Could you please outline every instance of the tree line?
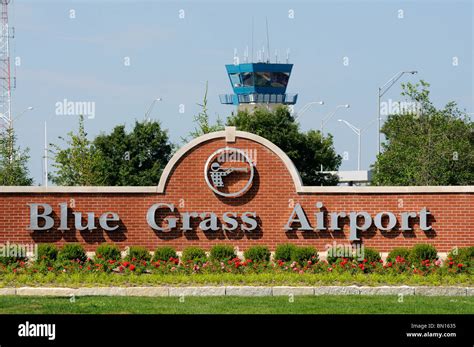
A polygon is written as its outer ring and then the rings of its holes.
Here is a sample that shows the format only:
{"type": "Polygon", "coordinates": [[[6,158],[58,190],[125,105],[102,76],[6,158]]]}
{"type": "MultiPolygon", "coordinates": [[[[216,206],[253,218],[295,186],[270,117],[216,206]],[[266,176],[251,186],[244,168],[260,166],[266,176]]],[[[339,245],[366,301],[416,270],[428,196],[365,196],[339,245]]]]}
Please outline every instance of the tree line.
{"type": "MultiPolygon", "coordinates": [[[[409,111],[388,116],[381,130],[386,139],[382,146],[383,150],[373,165],[373,185],[469,185],[474,183],[474,137],[473,124],[468,114],[459,110],[453,101],[441,108],[435,107],[429,97],[429,84],[423,81],[417,84],[402,84],[403,96],[419,105],[416,112],[409,111]]],[[[94,185],[117,186],[148,186],[157,185],[162,171],[179,145],[171,142],[167,130],[163,129],[159,121],[135,121],[133,128],[127,132],[124,125],[118,125],[109,133],[103,133],[90,140],[81,115],[77,130],[59,138],[60,144],[51,144],[50,155],[53,159],[53,171],[48,178],[56,185],[75,186],[94,185]]],[[[305,185],[336,185],[339,177],[326,172],[338,170],[343,159],[335,152],[332,135],[323,136],[316,130],[302,131],[287,107],[281,106],[272,111],[265,108],[258,108],[252,113],[241,111],[228,117],[225,125],[236,126],[238,130],[247,131],[261,136],[276,144],[288,155],[298,169],[305,185]],[[322,164],[324,171],[319,171],[322,164]]],[[[16,136],[12,130],[6,130],[0,137],[0,185],[33,185],[28,169],[29,150],[22,150],[16,143],[16,136]]],[[[200,106],[201,110],[194,118],[195,128],[183,139],[183,143],[209,132],[223,130],[224,124],[219,118],[213,125],[208,117],[207,87],[204,99],[200,106]]]]}

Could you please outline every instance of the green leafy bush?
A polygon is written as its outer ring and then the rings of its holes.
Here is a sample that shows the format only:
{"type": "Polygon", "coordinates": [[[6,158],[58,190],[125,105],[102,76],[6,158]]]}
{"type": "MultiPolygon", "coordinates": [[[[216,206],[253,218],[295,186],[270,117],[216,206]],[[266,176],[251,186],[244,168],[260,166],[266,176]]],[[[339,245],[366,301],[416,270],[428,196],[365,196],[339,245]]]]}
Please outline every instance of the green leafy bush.
{"type": "Polygon", "coordinates": [[[313,247],[309,246],[305,247],[297,247],[294,251],[292,260],[296,261],[299,265],[304,265],[308,263],[308,261],[312,261],[313,263],[317,262],[318,258],[318,254],[317,250],[313,247]]]}
{"type": "Polygon", "coordinates": [[[411,249],[409,257],[410,262],[415,264],[420,263],[424,260],[436,260],[437,258],[437,252],[436,248],[432,245],[428,244],[417,244],[411,249]]]}
{"type": "Polygon", "coordinates": [[[332,247],[328,249],[326,258],[327,262],[331,264],[335,263],[338,259],[342,258],[346,258],[350,259],[354,258],[352,249],[347,249],[347,247],[339,247],[335,246],[337,247],[332,247]]]}
{"type": "Polygon", "coordinates": [[[25,261],[27,260],[26,253],[26,249],[24,246],[16,244],[7,244],[9,245],[4,245],[0,250],[1,250],[0,255],[0,263],[6,265],[21,261],[25,261]]]}
{"type": "Polygon", "coordinates": [[[145,248],[141,246],[130,246],[129,249],[128,254],[125,259],[129,261],[135,259],[138,261],[148,261],[151,259],[151,255],[149,251],[145,248]]]}
{"type": "Polygon", "coordinates": [[[387,262],[395,262],[396,258],[399,257],[404,258],[402,259],[408,260],[410,255],[410,250],[409,248],[401,247],[396,247],[398,248],[393,248],[391,252],[390,251],[387,257],[387,262]]]}
{"type": "Polygon", "coordinates": [[[188,247],[183,250],[182,254],[182,258],[183,262],[189,262],[187,261],[196,262],[202,262],[206,261],[207,257],[205,251],[202,249],[198,247],[188,247]]]}
{"type": "Polygon", "coordinates": [[[448,255],[448,259],[451,258],[453,262],[465,264],[467,266],[474,265],[474,246],[469,247],[457,248],[456,248],[450,251],[448,255]]]}
{"type": "Polygon", "coordinates": [[[219,261],[223,261],[236,258],[237,256],[233,247],[229,245],[216,245],[211,248],[210,254],[210,258],[213,260],[219,261]]]}
{"type": "Polygon", "coordinates": [[[284,243],[286,244],[281,244],[276,247],[274,258],[275,260],[288,261],[293,260],[294,258],[294,254],[297,247],[296,245],[288,243],[284,243]]]}
{"type": "Polygon", "coordinates": [[[119,261],[121,258],[121,252],[118,246],[111,244],[102,244],[97,247],[97,248],[95,253],[97,258],[99,258],[107,261],[110,260],[119,261]]]}
{"type": "Polygon", "coordinates": [[[271,254],[267,246],[253,246],[249,248],[244,252],[244,256],[246,260],[250,260],[253,262],[268,262],[270,259],[271,254]]]}
{"type": "Polygon", "coordinates": [[[363,254],[364,258],[365,259],[366,259],[368,263],[377,262],[379,262],[381,259],[380,253],[376,250],[372,248],[366,247],[363,248],[364,252],[363,254]]]}
{"type": "Polygon", "coordinates": [[[56,245],[48,243],[42,243],[38,245],[37,256],[37,261],[40,262],[53,262],[57,260],[59,251],[56,245]]]}
{"type": "Polygon", "coordinates": [[[172,248],[168,246],[162,246],[164,247],[160,247],[156,248],[153,258],[153,262],[160,261],[169,261],[170,258],[178,258],[176,251],[172,248]]]}
{"type": "Polygon", "coordinates": [[[61,260],[76,260],[85,261],[87,258],[85,251],[82,245],[73,243],[68,243],[63,246],[60,250],[58,254],[58,259],[61,260]]]}

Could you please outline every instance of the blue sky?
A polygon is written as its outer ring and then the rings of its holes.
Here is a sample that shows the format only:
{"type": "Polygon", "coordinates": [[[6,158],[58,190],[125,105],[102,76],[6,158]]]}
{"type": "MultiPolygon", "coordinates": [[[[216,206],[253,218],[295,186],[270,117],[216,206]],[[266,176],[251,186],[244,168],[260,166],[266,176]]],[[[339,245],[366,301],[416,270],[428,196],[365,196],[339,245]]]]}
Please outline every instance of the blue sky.
{"type": "MultiPolygon", "coordinates": [[[[287,92],[300,94],[296,111],[310,101],[324,100],[326,105],[312,107],[300,118],[302,130],[318,129],[321,119],[338,105],[350,103],[350,110],[341,109],[325,127],[325,131],[333,134],[337,153],[349,153],[349,159],[343,161],[342,170],[355,170],[357,166],[357,136],[336,119],[342,118],[361,128],[377,117],[377,88],[400,70],[419,70],[418,76],[405,75],[401,81],[416,81],[423,79],[431,83],[431,96],[435,104],[441,107],[449,101],[456,101],[461,109],[473,113],[473,6],[471,1],[170,1],[27,1],[15,0],[10,12],[10,24],[15,27],[15,38],[11,44],[12,64],[17,56],[21,59],[21,65],[15,66],[17,86],[13,93],[13,115],[18,114],[30,105],[35,108],[20,117],[15,123],[20,146],[30,148],[30,169],[36,184],[42,184],[43,129],[44,121],[48,120],[49,142],[61,143],[57,137],[77,128],[77,116],[55,115],[56,103],[63,100],[95,102],[95,119],[86,119],[86,128],[91,137],[124,123],[130,127],[136,119],[141,119],[153,99],[160,97],[164,100],[155,105],[151,117],[160,120],[173,142],[177,142],[193,128],[192,117],[199,109],[196,103],[202,101],[206,80],[209,84],[209,105],[212,118],[226,118],[234,108],[219,103],[218,95],[232,91],[223,65],[232,63],[235,48],[242,59],[245,47],[251,45],[251,23],[254,16],[254,41],[255,51],[266,44],[265,17],[269,21],[271,53],[278,49],[280,60],[284,59],[286,50],[290,48],[290,61],[294,66],[287,92]],[[180,105],[184,105],[184,113],[179,113],[180,105]],[[344,66],[344,57],[348,58],[349,64],[344,66]],[[130,65],[123,64],[129,58],[130,65]],[[71,18],[72,9],[76,18],[71,18]]],[[[362,168],[366,169],[374,161],[377,147],[375,122],[362,136],[362,168]]],[[[382,100],[400,101],[400,85],[396,84],[382,100]]]]}

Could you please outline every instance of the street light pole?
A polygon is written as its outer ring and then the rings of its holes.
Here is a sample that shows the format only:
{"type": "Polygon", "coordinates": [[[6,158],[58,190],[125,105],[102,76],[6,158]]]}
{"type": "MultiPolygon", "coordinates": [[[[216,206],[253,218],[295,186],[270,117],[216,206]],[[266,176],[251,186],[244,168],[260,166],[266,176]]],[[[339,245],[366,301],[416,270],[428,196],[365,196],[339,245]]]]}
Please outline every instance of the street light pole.
{"type": "Polygon", "coordinates": [[[342,122],[346,124],[352,131],[358,135],[358,171],[360,171],[361,165],[361,137],[362,133],[368,129],[376,120],[373,120],[367,124],[364,128],[358,128],[356,127],[352,124],[347,121],[342,119],[338,119],[339,122],[342,122]]]}
{"type": "Polygon", "coordinates": [[[341,119],[340,119],[337,121],[345,123],[353,132],[357,134],[358,138],[358,158],[357,171],[360,171],[361,163],[361,137],[362,129],[356,127],[352,124],[345,120],[341,119]]]}
{"type": "Polygon", "coordinates": [[[302,116],[302,114],[308,110],[311,106],[316,104],[320,105],[324,105],[324,101],[312,101],[314,102],[310,102],[303,106],[300,110],[295,113],[295,117],[294,119],[295,121],[302,116]]]}
{"type": "Polygon", "coordinates": [[[161,98],[158,98],[154,99],[151,103],[149,107],[145,113],[145,122],[148,118],[148,117],[152,110],[154,106],[157,101],[162,101],[162,99],[161,98]]]}
{"type": "MultiPolygon", "coordinates": [[[[350,105],[348,104],[343,104],[345,105],[340,105],[336,106],[335,110],[324,118],[325,119],[322,119],[320,127],[321,139],[323,138],[324,134],[324,126],[336,113],[339,108],[346,108],[346,109],[350,108],[350,105]]],[[[320,171],[322,172],[323,170],[323,166],[321,162],[320,171]]]]}
{"type": "Polygon", "coordinates": [[[47,134],[47,123],[45,120],[44,125],[44,186],[47,187],[48,187],[48,153],[47,134]]]}
{"type": "Polygon", "coordinates": [[[408,73],[413,75],[418,73],[418,71],[400,71],[387,81],[383,86],[378,88],[378,110],[377,114],[378,118],[378,154],[382,153],[381,152],[381,116],[380,111],[381,101],[381,97],[400,79],[403,75],[408,73]]]}

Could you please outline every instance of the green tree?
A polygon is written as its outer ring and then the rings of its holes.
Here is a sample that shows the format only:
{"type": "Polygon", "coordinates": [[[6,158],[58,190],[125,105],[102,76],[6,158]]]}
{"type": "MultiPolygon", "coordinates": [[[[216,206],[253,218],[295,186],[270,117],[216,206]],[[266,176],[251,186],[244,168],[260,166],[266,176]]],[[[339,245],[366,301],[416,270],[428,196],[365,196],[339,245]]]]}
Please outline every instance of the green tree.
{"type": "Polygon", "coordinates": [[[157,185],[163,170],[170,158],[173,150],[172,144],[170,144],[167,132],[161,128],[160,123],[155,121],[146,121],[140,122],[136,121],[133,129],[129,134],[125,130],[125,125],[120,125],[115,127],[110,134],[102,134],[96,137],[93,143],[100,153],[101,159],[97,172],[103,181],[105,185],[134,186],[142,186],[157,185]]]}
{"type": "Polygon", "coordinates": [[[335,171],[339,168],[342,158],[334,151],[332,136],[322,137],[320,132],[312,130],[305,132],[300,131],[299,125],[291,115],[287,107],[278,107],[274,111],[270,111],[264,108],[258,108],[252,113],[241,111],[227,119],[227,125],[232,126],[236,126],[239,130],[246,131],[262,136],[280,147],[293,161],[300,174],[305,185],[336,185],[338,181],[337,176],[321,172],[321,163],[324,171],[335,171]]]}
{"type": "Polygon", "coordinates": [[[52,148],[51,152],[55,161],[52,166],[56,169],[55,173],[50,174],[51,181],[57,185],[72,186],[99,185],[103,184],[104,182],[101,176],[97,174],[97,170],[100,164],[101,156],[98,150],[87,137],[84,126],[84,117],[81,115],[79,119],[79,128],[77,133],[71,132],[67,133],[67,138],[59,137],[59,139],[63,140],[68,146],[64,149],[55,144],[51,144],[52,148]]]}
{"type": "Polygon", "coordinates": [[[27,165],[29,159],[28,150],[29,149],[23,150],[16,146],[16,136],[13,129],[9,128],[0,135],[0,185],[5,186],[25,186],[32,185],[33,179],[29,177],[29,171],[27,165]]]}
{"type": "Polygon", "coordinates": [[[441,109],[436,108],[430,100],[429,95],[429,84],[423,81],[416,84],[402,84],[403,91],[402,95],[417,105],[417,112],[405,112],[401,114],[390,115],[381,130],[387,140],[382,144],[383,152],[378,156],[374,166],[374,178],[372,184],[377,185],[470,185],[474,183],[474,131],[473,124],[468,116],[459,110],[454,102],[450,102],[441,109]]]}
{"type": "Polygon", "coordinates": [[[204,96],[202,104],[196,104],[201,108],[201,112],[200,112],[195,116],[193,121],[197,125],[194,130],[189,133],[188,137],[182,139],[184,142],[188,142],[189,138],[196,138],[205,134],[212,132],[223,130],[224,128],[223,124],[219,116],[215,124],[211,124],[209,119],[207,101],[208,88],[208,84],[206,81],[206,87],[204,96]]]}

